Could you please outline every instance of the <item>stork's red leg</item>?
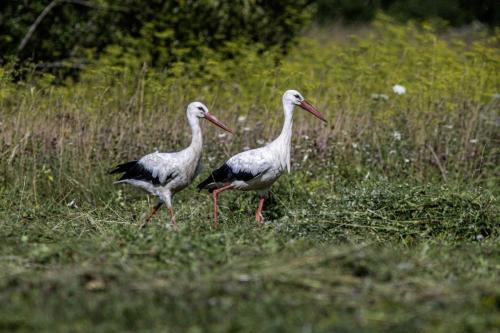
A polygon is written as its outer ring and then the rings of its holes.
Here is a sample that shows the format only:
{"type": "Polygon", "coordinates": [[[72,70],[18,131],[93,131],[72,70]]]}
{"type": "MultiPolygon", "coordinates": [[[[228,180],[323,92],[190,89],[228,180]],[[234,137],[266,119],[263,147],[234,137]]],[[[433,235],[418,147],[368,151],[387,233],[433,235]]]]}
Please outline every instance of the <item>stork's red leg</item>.
{"type": "Polygon", "coordinates": [[[212,192],[213,200],[213,207],[214,221],[214,225],[217,226],[218,224],[218,201],[217,203],[218,198],[218,194],[226,190],[230,189],[234,187],[232,184],[231,184],[220,188],[216,189],[212,192]]]}
{"type": "Polygon", "coordinates": [[[258,209],[257,207],[256,216],[256,222],[261,223],[263,219],[262,212],[263,206],[265,199],[266,198],[262,197],[259,200],[258,209]]]}
{"type": "Polygon", "coordinates": [[[152,208],[150,213],[143,224],[141,224],[140,228],[142,228],[146,226],[151,220],[158,210],[163,204],[163,202],[159,202],[158,204],[153,207],[152,208]]]}
{"type": "Polygon", "coordinates": [[[178,228],[177,227],[176,219],[174,213],[172,206],[171,208],[170,206],[169,211],[171,218],[172,223],[174,228],[178,228]]]}

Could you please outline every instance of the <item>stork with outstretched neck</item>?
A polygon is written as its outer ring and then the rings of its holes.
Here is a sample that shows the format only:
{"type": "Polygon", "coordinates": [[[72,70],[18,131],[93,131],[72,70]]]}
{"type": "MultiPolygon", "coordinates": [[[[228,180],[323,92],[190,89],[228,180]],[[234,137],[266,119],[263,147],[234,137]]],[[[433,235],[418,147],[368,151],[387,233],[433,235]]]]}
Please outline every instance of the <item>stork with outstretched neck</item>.
{"type": "Polygon", "coordinates": [[[218,218],[218,195],[222,192],[227,190],[234,189],[245,191],[256,191],[259,196],[259,201],[255,217],[257,222],[261,222],[263,218],[262,213],[263,204],[269,193],[271,186],[280,176],[286,170],[290,173],[290,160],[291,140],[293,120],[293,113],[296,105],[314,115],[316,117],[325,122],[326,120],[311,104],[306,101],[298,91],[294,90],[287,90],[282,97],[285,118],[283,127],[280,135],[273,141],[263,147],[242,152],[232,157],[228,160],[220,167],[212,172],[210,176],[197,186],[199,190],[207,189],[212,193],[213,199],[213,204],[214,224],[217,224],[218,218]]]}
{"type": "Polygon", "coordinates": [[[188,105],[186,112],[188,121],[191,128],[192,134],[191,144],[183,150],[177,152],[167,153],[156,152],[146,155],[138,160],[128,162],[118,165],[109,174],[123,174],[116,183],[125,183],[140,188],[153,195],[159,198],[158,203],[152,208],[151,212],[141,227],[146,225],[156,213],[163,204],[167,205],[173,225],[176,226],[176,220],[172,206],[172,196],[186,187],[191,183],[201,170],[201,161],[203,141],[202,140],[202,132],[200,126],[200,119],[206,119],[221,128],[233,134],[233,131],[208,112],[207,106],[199,102],[193,102],[188,105]]]}

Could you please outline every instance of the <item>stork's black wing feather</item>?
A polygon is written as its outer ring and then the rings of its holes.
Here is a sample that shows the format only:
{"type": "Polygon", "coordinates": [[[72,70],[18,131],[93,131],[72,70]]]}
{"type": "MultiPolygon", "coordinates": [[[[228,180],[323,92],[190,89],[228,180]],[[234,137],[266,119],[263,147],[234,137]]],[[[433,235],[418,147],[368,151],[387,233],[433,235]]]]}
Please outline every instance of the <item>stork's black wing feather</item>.
{"type": "Polygon", "coordinates": [[[109,174],[123,173],[125,172],[134,166],[134,165],[139,161],[136,160],[132,161],[124,163],[117,165],[114,169],[109,172],[109,174]]]}
{"type": "Polygon", "coordinates": [[[163,182],[161,182],[159,176],[154,177],[152,171],[146,168],[138,161],[131,161],[119,165],[114,169],[110,171],[110,174],[123,173],[119,181],[130,179],[146,181],[150,182],[154,185],[161,185],[163,186],[169,182],[173,178],[173,174],[168,175],[163,182]]]}
{"type": "Polygon", "coordinates": [[[229,165],[225,163],[220,167],[212,172],[210,176],[203,181],[197,185],[198,190],[200,191],[207,188],[209,184],[216,183],[227,183],[236,180],[247,181],[253,179],[258,175],[253,175],[252,173],[243,171],[235,172],[229,165]]]}

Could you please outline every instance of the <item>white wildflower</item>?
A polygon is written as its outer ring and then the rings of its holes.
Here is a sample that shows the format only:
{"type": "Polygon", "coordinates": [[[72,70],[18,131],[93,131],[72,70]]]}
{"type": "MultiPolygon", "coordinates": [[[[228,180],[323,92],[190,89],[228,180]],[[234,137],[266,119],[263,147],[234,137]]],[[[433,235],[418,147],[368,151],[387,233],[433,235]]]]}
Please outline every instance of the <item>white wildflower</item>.
{"type": "Polygon", "coordinates": [[[75,208],[75,209],[79,207],[77,205],[75,199],[71,200],[67,205],[67,207],[71,208],[75,208]]]}
{"type": "Polygon", "coordinates": [[[357,143],[352,143],[352,148],[357,149],[358,145],[357,143]]]}
{"type": "Polygon", "coordinates": [[[410,161],[410,159],[406,158],[404,160],[405,163],[409,163],[410,161]]]}
{"type": "Polygon", "coordinates": [[[164,224],[164,228],[167,230],[175,231],[175,227],[176,229],[175,225],[171,224],[173,223],[168,222],[164,224]]]}
{"type": "Polygon", "coordinates": [[[394,93],[399,94],[397,95],[402,95],[406,93],[406,88],[404,86],[397,84],[392,87],[394,93]]]}
{"type": "Polygon", "coordinates": [[[473,144],[475,144],[479,141],[476,139],[471,139],[469,142],[473,144]]]}
{"type": "Polygon", "coordinates": [[[244,132],[248,132],[252,130],[251,129],[250,127],[244,127],[243,130],[244,132]]]}
{"type": "Polygon", "coordinates": [[[442,126],[447,129],[451,129],[449,130],[453,129],[454,126],[452,124],[449,124],[442,126]]]}
{"type": "Polygon", "coordinates": [[[400,132],[398,131],[394,131],[392,134],[392,136],[395,140],[400,141],[402,138],[402,136],[400,132]]]}
{"type": "Polygon", "coordinates": [[[243,115],[240,115],[237,119],[237,121],[241,123],[245,122],[245,121],[247,117],[243,115]]]}
{"type": "Polygon", "coordinates": [[[251,281],[252,277],[251,279],[251,276],[244,274],[242,276],[241,274],[238,278],[239,282],[247,282],[251,281]]]}
{"type": "Polygon", "coordinates": [[[220,133],[219,135],[218,133],[218,138],[222,138],[221,139],[226,137],[228,135],[225,133],[220,133]]]}
{"type": "Polygon", "coordinates": [[[372,95],[371,93],[371,98],[375,100],[386,100],[386,101],[390,98],[387,95],[383,94],[373,93],[372,95]]]}
{"type": "Polygon", "coordinates": [[[259,139],[255,142],[257,142],[257,144],[262,145],[265,143],[265,140],[259,139]]]}

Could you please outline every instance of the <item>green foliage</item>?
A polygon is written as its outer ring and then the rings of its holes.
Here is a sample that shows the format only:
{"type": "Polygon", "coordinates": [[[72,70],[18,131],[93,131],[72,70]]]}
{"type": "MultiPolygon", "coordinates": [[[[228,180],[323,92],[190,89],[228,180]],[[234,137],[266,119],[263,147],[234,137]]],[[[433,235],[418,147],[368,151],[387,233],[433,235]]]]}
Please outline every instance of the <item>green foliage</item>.
{"type": "Polygon", "coordinates": [[[219,1],[213,0],[189,1],[100,0],[96,1],[62,0],[10,1],[0,3],[0,63],[16,62],[23,67],[34,62],[36,71],[47,71],[64,77],[70,74],[76,76],[79,70],[103,55],[117,64],[127,62],[146,63],[150,66],[169,71],[180,63],[203,59],[209,54],[216,52],[218,58],[231,59],[242,53],[239,49],[251,44],[260,51],[279,49],[275,56],[279,58],[288,51],[298,33],[314,14],[319,22],[342,19],[346,21],[372,21],[380,10],[403,21],[438,18],[457,26],[477,20],[493,26],[498,25],[500,12],[497,1],[466,2],[457,0],[397,1],[294,0],[265,1],[259,0],[219,1]]]}
{"type": "Polygon", "coordinates": [[[203,57],[206,50],[216,50],[223,58],[232,58],[234,54],[226,44],[237,41],[244,45],[250,43],[259,43],[263,50],[278,45],[284,52],[308,16],[304,1],[279,0],[274,2],[250,0],[241,0],[228,2],[211,0],[193,1],[149,1],[137,0],[117,1],[113,0],[99,1],[84,1],[56,0],[55,6],[49,7],[47,1],[8,1],[1,4],[0,25],[3,60],[16,56],[22,61],[29,60],[35,62],[40,69],[55,67],[75,66],[79,67],[103,53],[113,53],[116,58],[133,56],[140,62],[145,62],[154,67],[168,67],[177,62],[203,57]],[[21,41],[37,18],[47,7],[51,8],[36,27],[25,47],[19,49],[21,41]]]}

